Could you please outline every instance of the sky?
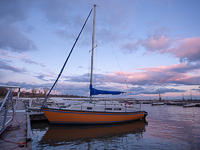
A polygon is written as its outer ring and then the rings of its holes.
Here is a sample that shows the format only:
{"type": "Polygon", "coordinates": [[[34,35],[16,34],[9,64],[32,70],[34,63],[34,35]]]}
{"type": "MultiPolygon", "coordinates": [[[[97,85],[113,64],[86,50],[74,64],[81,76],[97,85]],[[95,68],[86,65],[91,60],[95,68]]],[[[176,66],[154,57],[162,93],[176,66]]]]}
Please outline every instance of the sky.
{"type": "MultiPolygon", "coordinates": [[[[94,75],[93,86],[98,89],[111,90],[118,90],[126,92],[123,96],[143,99],[157,97],[159,92],[165,99],[180,98],[184,97],[189,98],[192,96],[197,99],[200,95],[200,17],[199,13],[200,7],[200,0],[91,0],[44,0],[40,1],[14,0],[0,0],[0,84],[13,85],[17,85],[26,91],[34,88],[42,90],[51,87],[57,76],[85,20],[94,4],[97,4],[96,11],[95,42],[94,57],[94,75]]],[[[55,87],[53,93],[89,96],[89,91],[90,64],[92,29],[92,17],[91,15],[87,23],[59,81],[55,87]]]]}

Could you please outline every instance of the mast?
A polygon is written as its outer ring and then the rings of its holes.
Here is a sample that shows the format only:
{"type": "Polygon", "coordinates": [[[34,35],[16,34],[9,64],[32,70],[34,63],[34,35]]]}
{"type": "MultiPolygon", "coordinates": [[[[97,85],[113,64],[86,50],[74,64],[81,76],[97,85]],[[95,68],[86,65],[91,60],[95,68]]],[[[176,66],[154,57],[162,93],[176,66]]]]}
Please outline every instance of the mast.
{"type": "Polygon", "coordinates": [[[162,100],[160,92],[160,89],[159,91],[159,101],[161,101],[162,100]]]}
{"type": "MultiPolygon", "coordinates": [[[[94,48],[95,33],[95,24],[96,10],[96,4],[94,4],[93,13],[94,11],[93,18],[93,24],[92,39],[92,44],[91,59],[91,65],[90,80],[90,88],[92,88],[93,73],[93,62],[94,48]]],[[[90,93],[90,101],[92,97],[90,93]]]]}

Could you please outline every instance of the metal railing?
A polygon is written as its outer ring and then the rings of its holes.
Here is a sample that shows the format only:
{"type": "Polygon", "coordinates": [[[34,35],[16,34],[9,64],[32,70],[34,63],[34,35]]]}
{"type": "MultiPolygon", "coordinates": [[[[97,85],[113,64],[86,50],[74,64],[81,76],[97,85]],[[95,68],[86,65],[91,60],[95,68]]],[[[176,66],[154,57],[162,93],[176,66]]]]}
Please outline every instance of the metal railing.
{"type": "Polygon", "coordinates": [[[141,111],[141,103],[126,103],[124,102],[120,103],[116,101],[109,101],[109,103],[105,102],[107,101],[105,99],[104,103],[100,103],[93,101],[94,102],[85,101],[74,103],[73,103],[69,105],[65,105],[63,102],[61,105],[57,103],[58,104],[54,105],[56,108],[65,109],[77,110],[86,111],[101,111],[108,112],[106,111],[123,112],[128,112],[137,111],[141,111]],[[88,104],[90,105],[87,105],[88,104]]]}
{"type": "Polygon", "coordinates": [[[19,97],[20,91],[20,87],[16,86],[12,86],[0,85],[0,88],[4,88],[8,89],[7,93],[2,101],[0,101],[0,136],[3,133],[8,126],[9,124],[13,119],[15,112],[15,107],[17,103],[17,101],[19,97]],[[13,94],[13,89],[18,89],[17,98],[16,97],[16,102],[14,105],[13,94]]]}

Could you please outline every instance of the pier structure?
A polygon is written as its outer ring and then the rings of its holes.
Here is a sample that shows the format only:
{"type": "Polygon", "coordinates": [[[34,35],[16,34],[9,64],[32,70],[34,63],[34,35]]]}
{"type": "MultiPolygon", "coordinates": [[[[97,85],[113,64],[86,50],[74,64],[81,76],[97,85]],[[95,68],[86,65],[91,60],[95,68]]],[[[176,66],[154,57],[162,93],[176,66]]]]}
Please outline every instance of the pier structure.
{"type": "Polygon", "coordinates": [[[30,150],[31,148],[31,144],[30,140],[31,138],[31,134],[30,121],[28,116],[26,110],[24,103],[19,98],[20,91],[20,87],[16,86],[8,86],[0,85],[0,88],[5,88],[7,89],[7,93],[3,100],[0,100],[0,149],[3,150],[15,149],[26,150],[30,150]],[[17,89],[18,90],[17,95],[18,96],[13,97],[13,91],[17,89]]]}

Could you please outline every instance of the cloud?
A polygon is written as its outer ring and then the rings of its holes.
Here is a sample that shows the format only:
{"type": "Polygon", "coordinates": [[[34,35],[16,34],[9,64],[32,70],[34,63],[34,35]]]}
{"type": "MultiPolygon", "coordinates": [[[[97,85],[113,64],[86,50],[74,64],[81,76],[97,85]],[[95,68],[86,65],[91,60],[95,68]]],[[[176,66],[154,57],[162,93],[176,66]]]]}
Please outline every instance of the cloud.
{"type": "Polygon", "coordinates": [[[191,38],[186,38],[180,41],[178,45],[179,46],[175,46],[172,48],[165,51],[171,53],[174,55],[179,58],[183,61],[187,61],[191,62],[200,61],[200,37],[193,37],[191,38]]]}
{"type": "Polygon", "coordinates": [[[106,82],[110,81],[111,82],[120,83],[124,83],[125,81],[130,84],[137,85],[148,85],[175,84],[195,85],[196,85],[200,84],[200,80],[198,80],[200,76],[199,77],[198,73],[200,69],[200,64],[194,64],[184,63],[180,63],[182,64],[177,64],[169,66],[161,66],[150,68],[143,68],[139,69],[143,71],[139,72],[134,72],[130,73],[118,72],[112,73],[114,74],[107,75],[104,77],[106,82]],[[196,74],[192,74],[193,73],[194,73],[196,74]]]}
{"type": "Polygon", "coordinates": [[[169,92],[173,93],[178,92],[184,92],[187,90],[181,90],[173,88],[159,88],[161,89],[157,89],[156,92],[159,93],[160,91],[160,94],[169,93],[169,92]]]}
{"type": "Polygon", "coordinates": [[[12,51],[18,52],[22,52],[26,51],[33,50],[37,49],[32,40],[31,40],[16,27],[12,25],[0,25],[0,48],[12,51]]]}
{"type": "Polygon", "coordinates": [[[52,22],[53,23],[58,23],[63,25],[64,24],[69,24],[71,23],[71,19],[69,19],[69,14],[74,12],[70,12],[72,5],[72,1],[59,0],[55,1],[54,0],[50,0],[48,1],[44,1],[40,2],[40,8],[46,17],[48,21],[52,22]]]}
{"type": "Polygon", "coordinates": [[[162,50],[164,50],[168,48],[169,48],[169,47],[171,43],[170,38],[169,40],[166,36],[162,35],[153,35],[155,36],[151,36],[144,40],[137,41],[139,42],[136,44],[140,44],[148,50],[153,51],[157,51],[162,52],[162,50]]]}
{"type": "Polygon", "coordinates": [[[46,73],[38,73],[38,75],[35,75],[36,78],[43,81],[48,81],[52,82],[52,85],[55,80],[57,76],[56,77],[54,73],[50,73],[44,72],[46,73]]]}
{"type": "Polygon", "coordinates": [[[3,84],[10,85],[21,86],[19,87],[27,89],[38,88],[46,88],[51,87],[51,84],[47,83],[48,84],[32,84],[24,82],[13,82],[12,81],[5,83],[0,83],[3,84]]]}
{"type": "Polygon", "coordinates": [[[177,77],[177,80],[176,80],[170,82],[176,84],[191,85],[200,85],[200,76],[199,75],[195,76],[188,76],[186,75],[185,77],[180,79],[177,77]]]}
{"type": "Polygon", "coordinates": [[[136,40],[132,42],[127,43],[123,45],[122,44],[122,49],[128,50],[130,51],[134,51],[138,50],[139,46],[145,47],[144,48],[148,51],[160,52],[164,51],[170,47],[172,41],[167,37],[165,35],[155,34],[151,36],[149,36],[145,39],[142,39],[136,40]]]}
{"type": "MultiPolygon", "coordinates": [[[[77,76],[72,76],[66,77],[66,81],[77,82],[85,82],[89,83],[90,79],[90,74],[88,73],[86,74],[85,74],[77,76]]],[[[105,75],[103,74],[93,74],[93,80],[94,80],[96,85],[99,84],[103,84],[103,81],[104,83],[107,79],[105,75]]]]}
{"type": "Polygon", "coordinates": [[[55,0],[51,0],[47,1],[42,1],[38,2],[39,9],[44,16],[46,20],[47,21],[52,24],[53,24],[57,25],[54,27],[56,28],[55,33],[61,36],[61,37],[70,38],[75,37],[73,36],[77,34],[77,29],[79,29],[80,30],[88,14],[92,7],[92,5],[88,5],[89,1],[73,1],[59,0],[53,1],[55,0]],[[75,6],[78,11],[74,11],[74,6],[75,6]],[[78,2],[78,6],[77,4],[78,2]]]}
{"type": "Polygon", "coordinates": [[[33,50],[37,49],[35,45],[31,39],[29,39],[29,37],[22,32],[22,28],[21,30],[17,25],[17,23],[25,21],[28,17],[29,12],[32,5],[32,2],[31,2],[24,0],[12,1],[12,2],[8,0],[1,0],[0,3],[0,48],[12,51],[18,52],[22,52],[26,51],[33,50]]]}
{"type": "Polygon", "coordinates": [[[66,83],[61,83],[57,85],[55,89],[56,90],[64,94],[75,95],[84,96],[88,96],[89,94],[88,95],[89,91],[89,86],[88,84],[84,84],[78,83],[80,84],[66,83]]]}
{"type": "MultiPolygon", "coordinates": [[[[194,63],[196,64],[190,63],[179,63],[181,64],[176,64],[168,66],[161,66],[149,68],[140,68],[141,72],[132,72],[128,73],[124,72],[115,72],[108,74],[95,74],[93,79],[94,79],[96,85],[103,85],[103,86],[111,84],[125,84],[125,83],[133,85],[167,85],[171,84],[184,85],[182,84],[189,85],[196,85],[200,84],[199,76],[198,74],[200,71],[200,63],[194,63]]],[[[67,77],[66,81],[77,82],[89,82],[89,74],[82,74],[84,75],[67,77]]]]}
{"type": "MultiPolygon", "coordinates": [[[[67,94],[71,95],[88,96],[89,88],[89,86],[84,84],[75,84],[65,83],[61,83],[57,85],[56,86],[53,90],[52,93],[55,91],[58,91],[55,93],[67,94]]],[[[28,90],[35,88],[39,89],[43,89],[46,88],[50,89],[52,85],[52,83],[40,84],[33,83],[33,84],[28,83],[24,82],[8,82],[6,83],[0,83],[0,84],[5,85],[5,84],[7,85],[11,85],[20,86],[20,87],[25,89],[28,90]]]]}
{"type": "Polygon", "coordinates": [[[191,89],[192,90],[198,92],[200,92],[200,85],[199,88],[191,89]]]}
{"type": "Polygon", "coordinates": [[[78,76],[72,76],[66,77],[66,81],[79,82],[89,82],[89,79],[90,77],[88,73],[86,74],[85,74],[78,76]]]}
{"type": "Polygon", "coordinates": [[[152,52],[163,53],[167,53],[171,54],[176,57],[180,58],[181,63],[182,62],[184,61],[191,62],[199,62],[200,60],[200,37],[196,37],[186,38],[182,39],[178,38],[171,39],[168,37],[167,36],[158,34],[157,36],[156,34],[151,36],[150,36],[145,39],[135,40],[135,41],[124,44],[121,48],[127,50],[128,50],[131,52],[139,49],[140,46],[144,47],[147,52],[152,52]]]}
{"type": "Polygon", "coordinates": [[[27,55],[23,54],[15,53],[9,53],[8,51],[0,49],[0,58],[9,59],[17,59],[22,61],[28,64],[32,64],[42,66],[40,67],[44,67],[46,66],[42,63],[37,62],[30,59],[27,55]]]}
{"type": "Polygon", "coordinates": [[[181,64],[176,64],[168,66],[162,66],[147,68],[141,68],[141,70],[143,70],[151,72],[165,72],[180,73],[186,73],[190,71],[194,71],[200,69],[200,63],[179,63],[181,64]]]}
{"type": "MultiPolygon", "coordinates": [[[[150,68],[142,68],[140,69],[144,71],[143,72],[129,73],[125,73],[117,72],[113,75],[115,76],[119,76],[117,78],[121,77],[120,76],[125,78],[128,83],[132,83],[134,85],[151,85],[170,84],[179,84],[192,85],[196,85],[200,84],[200,80],[198,80],[200,76],[199,77],[198,73],[200,69],[200,64],[196,64],[180,63],[182,64],[177,64],[169,66],[162,66],[150,68]],[[197,75],[191,74],[195,72],[197,73],[197,75]]],[[[120,80],[119,80],[120,82],[122,81],[120,80]]]]}
{"type": "MultiPolygon", "coordinates": [[[[129,74],[129,78],[126,76],[123,78],[128,80],[127,82],[129,85],[134,83],[134,86],[138,86],[136,87],[130,86],[130,88],[126,87],[125,89],[126,89],[128,95],[153,94],[158,94],[160,90],[161,95],[162,94],[169,93],[176,93],[185,92],[185,90],[182,90],[174,88],[164,88],[166,87],[158,88],[151,87],[155,85],[154,80],[150,80],[149,82],[148,77],[147,75],[145,79],[139,78],[142,80],[138,81],[136,81],[133,77],[131,80],[130,75],[132,74],[129,74]]],[[[69,78],[72,79],[67,81],[61,82],[59,82],[54,89],[60,93],[65,94],[81,95],[88,96],[89,88],[89,81],[85,81],[89,79],[90,78],[86,78],[86,80],[80,80],[83,76],[87,77],[87,73],[81,76],[76,76],[76,78],[69,78]]],[[[121,73],[117,73],[112,75],[105,75],[101,74],[97,76],[101,77],[103,80],[102,84],[98,84],[94,83],[94,85],[97,89],[110,90],[117,90],[124,91],[122,83],[122,80],[117,77],[121,74],[125,75],[125,73],[121,73]],[[121,83],[118,86],[117,83],[121,83]],[[121,80],[116,80],[119,79],[121,80]]],[[[17,85],[27,89],[36,88],[49,88],[51,87],[53,83],[37,84],[31,84],[23,82],[24,83],[12,82],[8,82],[8,85],[17,85]]],[[[45,77],[47,76],[41,74],[36,77],[44,81],[48,81],[45,77]]],[[[168,84],[163,85],[167,87],[168,84]]],[[[191,84],[190,81],[189,84],[191,84]]],[[[161,85],[160,83],[159,86],[161,85]]]]}
{"type": "Polygon", "coordinates": [[[124,52],[129,52],[130,53],[139,49],[138,48],[139,46],[138,41],[134,41],[131,43],[127,43],[121,46],[121,48],[123,51],[124,52]]]}
{"type": "MultiPolygon", "coordinates": [[[[58,0],[56,1],[51,0],[47,1],[43,1],[39,2],[39,7],[46,20],[52,24],[56,24],[54,33],[63,38],[70,40],[75,39],[77,33],[80,29],[84,22],[90,10],[93,6],[93,2],[88,0],[82,1],[74,1],[58,0]],[[74,11],[74,6],[75,6],[78,11],[74,11]]],[[[96,17],[97,22],[96,31],[95,30],[99,42],[106,44],[114,43],[117,42],[121,42],[122,39],[126,39],[128,35],[124,29],[124,27],[130,26],[132,25],[130,20],[127,16],[132,14],[126,11],[127,8],[131,10],[130,3],[124,3],[122,7],[121,2],[115,1],[110,1],[105,3],[105,2],[96,1],[97,5],[97,13],[96,17]],[[104,14],[105,10],[109,10],[111,9],[113,10],[103,16],[97,14],[104,14]],[[115,26],[110,26],[113,24],[118,24],[115,26]]],[[[80,38],[79,43],[86,45],[90,41],[92,29],[92,15],[91,15],[84,30],[84,39],[80,38]]]]}
{"type": "Polygon", "coordinates": [[[162,94],[169,93],[174,93],[185,92],[185,90],[181,90],[173,88],[164,88],[154,89],[150,88],[136,87],[131,87],[133,88],[129,88],[131,89],[129,90],[131,94],[135,95],[144,94],[160,94],[158,93],[162,94]]]}
{"type": "Polygon", "coordinates": [[[7,0],[1,0],[0,3],[0,22],[8,23],[11,24],[9,23],[14,23],[19,21],[23,21],[27,19],[28,16],[26,15],[29,13],[27,13],[29,9],[32,4],[32,2],[24,0],[11,1],[7,0]]]}
{"type": "Polygon", "coordinates": [[[22,59],[21,57],[21,60],[28,64],[32,64],[42,66],[40,67],[45,67],[46,65],[42,63],[37,63],[39,62],[34,61],[27,57],[23,57],[22,59]]]}
{"type": "Polygon", "coordinates": [[[7,70],[18,73],[22,73],[25,72],[25,69],[23,69],[12,66],[5,62],[1,60],[0,61],[0,70],[3,70],[1,69],[6,70],[7,70]]]}
{"type": "Polygon", "coordinates": [[[48,80],[44,78],[47,76],[41,75],[37,75],[39,76],[34,76],[37,78],[43,81],[48,81],[48,80]]]}

